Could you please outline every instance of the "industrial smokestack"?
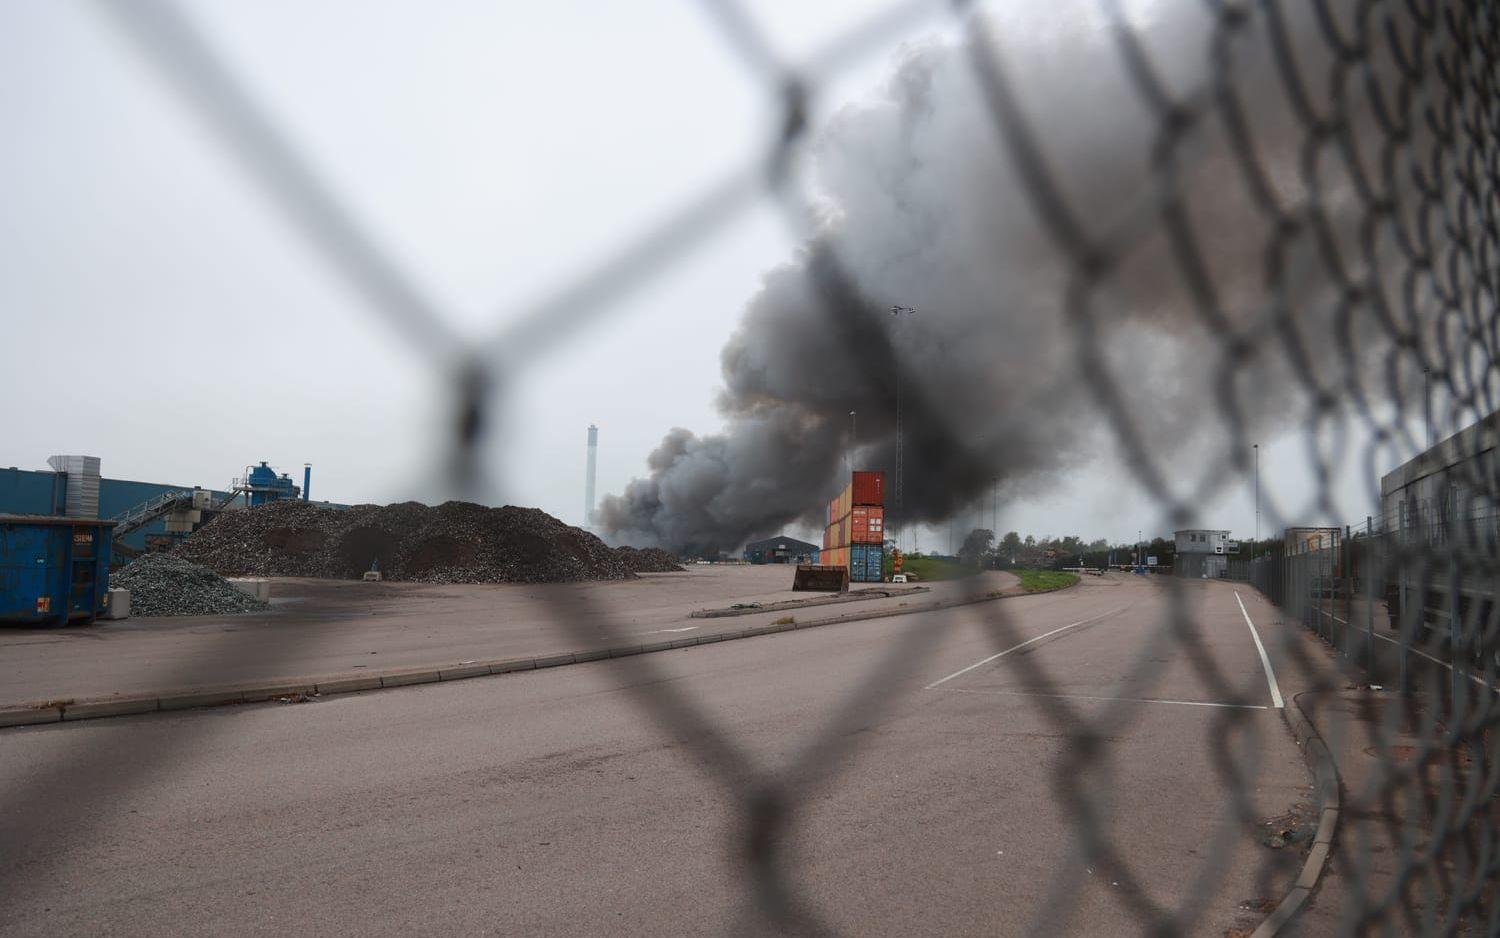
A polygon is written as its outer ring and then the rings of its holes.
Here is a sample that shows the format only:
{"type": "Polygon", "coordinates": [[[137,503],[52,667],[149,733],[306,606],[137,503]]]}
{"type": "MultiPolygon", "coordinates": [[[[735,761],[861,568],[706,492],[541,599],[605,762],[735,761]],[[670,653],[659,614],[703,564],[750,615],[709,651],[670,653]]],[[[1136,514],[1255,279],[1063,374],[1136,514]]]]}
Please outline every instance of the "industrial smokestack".
{"type": "Polygon", "coordinates": [[[596,491],[596,475],[598,430],[596,426],[591,424],[588,428],[587,435],[587,453],[584,521],[585,527],[592,527],[594,520],[594,515],[596,491]]]}

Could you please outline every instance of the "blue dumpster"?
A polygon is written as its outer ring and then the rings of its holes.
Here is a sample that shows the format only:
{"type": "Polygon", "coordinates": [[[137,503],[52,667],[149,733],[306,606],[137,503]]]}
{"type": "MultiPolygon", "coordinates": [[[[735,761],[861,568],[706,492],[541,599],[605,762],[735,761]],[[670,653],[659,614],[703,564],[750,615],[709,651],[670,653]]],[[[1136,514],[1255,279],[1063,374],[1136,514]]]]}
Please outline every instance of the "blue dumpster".
{"type": "Polygon", "coordinates": [[[113,521],[52,516],[0,515],[0,623],[36,626],[59,626],[74,622],[89,622],[104,611],[108,597],[108,567],[113,521]]]}

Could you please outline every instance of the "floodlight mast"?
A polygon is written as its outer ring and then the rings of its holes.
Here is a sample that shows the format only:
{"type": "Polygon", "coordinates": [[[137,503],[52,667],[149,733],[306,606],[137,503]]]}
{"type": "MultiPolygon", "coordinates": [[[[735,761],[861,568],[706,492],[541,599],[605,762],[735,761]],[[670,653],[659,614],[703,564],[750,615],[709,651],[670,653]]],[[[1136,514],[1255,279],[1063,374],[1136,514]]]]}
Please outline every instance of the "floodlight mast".
{"type": "MultiPolygon", "coordinates": [[[[897,447],[895,479],[895,514],[897,526],[897,543],[899,549],[903,543],[901,539],[905,532],[903,506],[904,446],[903,406],[901,374],[899,362],[895,366],[896,401],[896,443],[897,447]]],[[[902,314],[915,315],[917,311],[914,307],[892,304],[891,315],[898,319],[902,314]]],[[[895,357],[893,348],[893,362],[895,357]]]]}

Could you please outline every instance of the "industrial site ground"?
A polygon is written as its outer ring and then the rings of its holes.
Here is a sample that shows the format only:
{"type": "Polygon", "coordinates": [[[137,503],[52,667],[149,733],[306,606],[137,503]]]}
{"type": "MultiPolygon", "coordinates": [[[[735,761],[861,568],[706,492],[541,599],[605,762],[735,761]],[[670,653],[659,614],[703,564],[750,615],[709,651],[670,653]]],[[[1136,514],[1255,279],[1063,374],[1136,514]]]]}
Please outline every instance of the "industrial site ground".
{"type": "MultiPolygon", "coordinates": [[[[726,852],[742,819],[689,740],[668,738],[634,706],[632,658],[448,684],[339,696],[300,706],[270,704],[0,730],[0,791],[12,809],[15,836],[0,862],[0,934],[205,933],[232,921],[236,932],[444,933],[650,935],[722,932],[755,909],[737,859],[726,852]],[[80,744],[109,754],[110,773],[81,773],[69,757],[80,744]],[[164,750],[178,753],[168,773],[158,770],[164,750]]],[[[1066,788],[1078,727],[1056,721],[1014,665],[1028,655],[1082,718],[1134,707],[1109,741],[1108,774],[1098,765],[1073,782],[1110,788],[1108,831],[1152,900],[1178,906],[1210,865],[1224,876],[1205,898],[1200,934],[1249,933],[1301,873],[1302,850],[1268,845],[1267,832],[1307,825],[1317,814],[1305,761],[1274,700],[1269,674],[1286,642],[1319,643],[1250,590],[1224,583],[1190,584],[1193,629],[1227,683],[1208,684],[1180,644],[1161,645],[1150,690],[1127,703],[1118,697],[1128,664],[1157,633],[1169,591],[1154,579],[1110,574],[1060,592],[1004,599],[1024,643],[1000,657],[976,610],[898,616],[666,652],[651,660],[762,766],[785,766],[863,683],[895,639],[911,629],[931,631],[931,657],[887,687],[892,706],[858,731],[862,744],[835,767],[838,782],[804,793],[793,844],[798,889],[844,933],[883,934],[1019,934],[1045,902],[1044,886],[1071,861],[1075,828],[1066,788]],[[1264,829],[1235,824],[1219,761],[1225,744],[1250,751],[1255,783],[1243,792],[1264,829]],[[1241,597],[1272,655],[1264,666],[1239,605],[1241,597]]],[[[384,654],[430,654],[433,639],[459,654],[480,630],[472,591],[374,590],[369,607],[403,608],[377,629],[384,654]],[[461,624],[466,603],[471,624],[445,640],[437,609],[461,624]]],[[[654,605],[636,618],[642,629],[679,621],[727,576],[774,585],[776,571],[736,568],[624,586],[654,605]]],[[[1068,933],[1107,936],[1131,930],[1126,884],[1087,870],[1069,897],[1068,933]]],[[[354,622],[310,602],[295,626],[343,635],[354,622]]],[[[57,641],[128,648],[132,633],[55,633],[57,641]]],[[[188,646],[226,624],[163,628],[188,646]]],[[[525,622],[503,641],[544,642],[541,622],[525,622]]],[[[354,655],[357,644],[342,636],[321,644],[318,656],[354,655]]],[[[11,645],[35,657],[53,646],[11,645]]]]}
{"type": "Polygon", "coordinates": [[[791,591],[792,568],[785,565],[689,565],[683,573],[643,574],[638,579],[552,584],[435,584],[273,578],[272,610],[263,614],[130,619],[62,629],[0,629],[0,709],[59,700],[82,700],[260,680],[345,676],[398,667],[450,667],[467,661],[573,652],[612,644],[593,624],[607,620],[625,628],[625,637],[645,643],[741,630],[792,616],[793,620],[884,613],[978,592],[986,595],[1018,585],[1013,574],[991,572],[973,580],[917,585],[865,584],[840,597],[791,591]],[[755,603],[772,607],[763,613],[745,609],[732,616],[704,618],[693,613],[755,603]],[[575,629],[562,629],[556,617],[567,610],[575,629]],[[599,635],[595,641],[579,641],[579,626],[599,635]]]}

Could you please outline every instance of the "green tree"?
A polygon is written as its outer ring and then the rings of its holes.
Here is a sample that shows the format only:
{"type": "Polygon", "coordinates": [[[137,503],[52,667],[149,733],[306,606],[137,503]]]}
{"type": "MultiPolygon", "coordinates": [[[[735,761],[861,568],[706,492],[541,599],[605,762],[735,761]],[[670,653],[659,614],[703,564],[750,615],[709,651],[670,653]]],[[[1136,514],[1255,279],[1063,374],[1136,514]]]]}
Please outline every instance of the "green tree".
{"type": "Polygon", "coordinates": [[[995,538],[993,531],[986,529],[974,529],[965,538],[958,552],[959,560],[964,564],[978,566],[983,556],[989,549],[995,538]]]}
{"type": "Polygon", "coordinates": [[[1013,530],[1004,535],[997,549],[1005,566],[1017,564],[1023,548],[1023,543],[1019,534],[1013,530]]]}

